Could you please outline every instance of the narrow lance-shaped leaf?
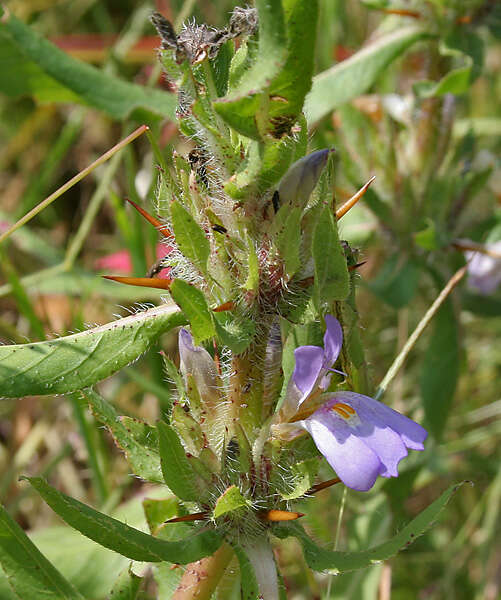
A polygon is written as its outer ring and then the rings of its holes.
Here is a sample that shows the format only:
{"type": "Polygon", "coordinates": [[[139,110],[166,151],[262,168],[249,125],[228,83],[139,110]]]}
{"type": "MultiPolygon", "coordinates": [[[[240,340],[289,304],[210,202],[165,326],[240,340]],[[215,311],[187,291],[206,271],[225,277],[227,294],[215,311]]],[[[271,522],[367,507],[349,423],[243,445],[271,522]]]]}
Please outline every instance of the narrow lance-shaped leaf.
{"type": "Polygon", "coordinates": [[[43,556],[17,523],[12,519],[4,508],[0,504],[0,564],[8,579],[11,586],[19,598],[34,600],[85,600],[47,559],[43,556]]]}
{"type": "Polygon", "coordinates": [[[147,481],[158,483],[164,483],[158,450],[158,437],[156,428],[133,418],[118,415],[112,405],[91,389],[82,392],[96,418],[108,428],[116,443],[124,452],[134,474],[147,481]]]}
{"type": "Polygon", "coordinates": [[[0,55],[4,57],[0,90],[9,95],[31,94],[43,101],[80,102],[101,109],[113,118],[122,120],[136,109],[146,109],[158,115],[175,119],[176,98],[172,95],[155,89],[149,89],[124,81],[105,73],[91,65],[75,59],[41,36],[10,13],[0,24],[0,55]],[[20,78],[20,73],[26,76],[20,78]]]}
{"type": "Polygon", "coordinates": [[[204,232],[188,211],[178,202],[173,202],[170,207],[173,229],[177,245],[182,253],[193,262],[200,271],[205,274],[207,271],[207,262],[210,251],[210,247],[209,242],[204,232]]]}
{"type": "Polygon", "coordinates": [[[287,47],[288,55],[284,66],[277,77],[273,81],[270,87],[270,116],[274,119],[280,117],[286,121],[278,121],[276,127],[292,125],[301,112],[306,94],[310,91],[314,65],[314,55],[316,44],[316,39],[318,15],[318,0],[311,0],[307,3],[303,0],[283,0],[287,37],[287,47]]]}
{"type": "Polygon", "coordinates": [[[66,523],[79,531],[87,537],[104,546],[134,560],[152,562],[159,562],[166,561],[181,564],[191,563],[215,552],[221,543],[221,538],[215,531],[207,529],[199,531],[180,541],[165,541],[144,533],[94,509],[60,492],[48,485],[43,478],[26,478],[48,504],[66,523]]]}
{"type": "Polygon", "coordinates": [[[371,565],[388,559],[410,544],[427,530],[436,519],[453,494],[459,489],[462,484],[451,486],[436,500],[411,521],[389,541],[366,551],[354,552],[331,551],[320,547],[312,540],[298,523],[294,522],[275,527],[274,534],[283,539],[291,535],[297,537],[302,547],[306,562],[313,569],[317,571],[327,571],[333,574],[341,573],[367,567],[371,565]]]}
{"type": "Polygon", "coordinates": [[[84,332],[52,340],[30,344],[0,346],[0,397],[20,397],[28,395],[37,395],[67,393],[90,386],[99,381],[108,377],[134,360],[147,350],[148,346],[163,333],[175,327],[186,323],[186,319],[177,308],[171,305],[162,305],[84,332]]]}
{"type": "Polygon", "coordinates": [[[424,29],[416,26],[409,26],[382,36],[346,60],[325,71],[314,78],[312,88],[305,101],[305,113],[309,124],[311,125],[341,105],[366,92],[385,68],[408,48],[417,41],[430,36],[424,29]]]}

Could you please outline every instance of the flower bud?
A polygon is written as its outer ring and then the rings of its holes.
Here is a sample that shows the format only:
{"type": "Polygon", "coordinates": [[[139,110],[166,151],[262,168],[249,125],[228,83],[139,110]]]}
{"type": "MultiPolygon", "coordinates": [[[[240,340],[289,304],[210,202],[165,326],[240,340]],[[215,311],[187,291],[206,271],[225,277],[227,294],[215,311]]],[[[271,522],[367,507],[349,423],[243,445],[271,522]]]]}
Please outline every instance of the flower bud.
{"type": "Polygon", "coordinates": [[[278,200],[280,205],[287,203],[293,206],[305,206],[314,188],[326,163],[331,150],[327,149],[323,149],[312,153],[296,161],[289,169],[280,182],[278,190],[279,199],[278,200]]]}

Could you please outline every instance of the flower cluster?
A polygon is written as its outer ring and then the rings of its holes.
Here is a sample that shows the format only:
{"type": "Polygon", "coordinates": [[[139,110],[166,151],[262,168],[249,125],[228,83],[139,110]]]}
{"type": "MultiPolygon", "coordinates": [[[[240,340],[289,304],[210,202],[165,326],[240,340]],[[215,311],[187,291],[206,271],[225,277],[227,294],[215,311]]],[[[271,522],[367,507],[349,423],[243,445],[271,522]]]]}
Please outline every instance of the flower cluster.
{"type": "MultiPolygon", "coordinates": [[[[342,347],[343,335],[341,325],[335,317],[328,314],[325,318],[326,328],[323,348],[318,346],[300,346],[295,351],[295,367],[287,388],[286,396],[278,415],[280,423],[277,428],[292,426],[295,432],[306,430],[312,437],[318,449],[345,484],[354,490],[367,491],[373,486],[378,476],[387,477],[398,477],[398,464],[408,453],[408,449],[423,450],[427,433],[425,429],[410,419],[370,397],[350,391],[327,392],[333,368],[342,347]]],[[[182,372],[192,376],[202,398],[215,409],[221,399],[221,381],[212,358],[203,348],[194,346],[191,334],[185,329],[181,329],[179,336],[179,346],[182,372]]]]}

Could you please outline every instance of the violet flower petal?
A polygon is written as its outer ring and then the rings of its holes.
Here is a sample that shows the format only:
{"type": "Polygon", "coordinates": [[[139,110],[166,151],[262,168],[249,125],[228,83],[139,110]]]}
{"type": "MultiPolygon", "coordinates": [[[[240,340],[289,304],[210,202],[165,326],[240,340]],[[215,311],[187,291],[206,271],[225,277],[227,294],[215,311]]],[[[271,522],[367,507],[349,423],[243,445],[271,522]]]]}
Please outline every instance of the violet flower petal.
{"type": "Polygon", "coordinates": [[[345,423],[322,408],[304,421],[303,425],[312,437],[317,447],[343,482],[352,489],[359,491],[367,491],[373,486],[378,476],[384,468],[376,453],[358,437],[354,435],[352,429],[345,423]]]}
{"type": "Polygon", "coordinates": [[[293,374],[293,381],[303,394],[304,397],[308,396],[312,391],[318,378],[321,374],[324,363],[324,350],[318,346],[300,346],[294,351],[295,361],[295,368],[293,374]]]}
{"type": "Polygon", "coordinates": [[[343,332],[339,321],[331,315],[325,315],[326,331],[323,339],[324,341],[324,367],[329,368],[335,363],[339,355],[342,346],[343,338],[343,332]]]}
{"type": "Polygon", "coordinates": [[[407,448],[415,450],[424,450],[423,443],[427,437],[427,431],[420,425],[403,415],[382,403],[367,396],[353,392],[347,391],[333,393],[330,399],[335,399],[339,402],[345,402],[353,407],[361,417],[369,418],[372,420],[381,422],[385,424],[401,436],[402,440],[407,448]],[[374,415],[369,417],[368,414],[374,415]]]}
{"type": "Polygon", "coordinates": [[[398,464],[408,453],[406,447],[399,434],[394,431],[390,428],[379,423],[371,422],[364,419],[362,414],[358,412],[361,422],[355,429],[354,434],[360,438],[368,447],[372,449],[379,458],[384,468],[379,474],[384,477],[398,477],[398,464]]]}

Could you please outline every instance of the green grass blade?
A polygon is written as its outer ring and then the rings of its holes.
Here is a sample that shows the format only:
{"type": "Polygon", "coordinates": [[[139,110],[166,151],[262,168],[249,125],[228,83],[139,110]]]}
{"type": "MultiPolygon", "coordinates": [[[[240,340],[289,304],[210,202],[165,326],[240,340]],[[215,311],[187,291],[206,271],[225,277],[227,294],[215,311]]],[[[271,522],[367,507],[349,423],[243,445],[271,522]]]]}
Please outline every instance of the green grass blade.
{"type": "Polygon", "coordinates": [[[43,556],[17,523],[11,518],[4,508],[0,505],[0,563],[13,589],[19,597],[28,600],[84,600],[83,598],[47,559],[43,556]]]}

